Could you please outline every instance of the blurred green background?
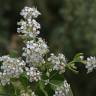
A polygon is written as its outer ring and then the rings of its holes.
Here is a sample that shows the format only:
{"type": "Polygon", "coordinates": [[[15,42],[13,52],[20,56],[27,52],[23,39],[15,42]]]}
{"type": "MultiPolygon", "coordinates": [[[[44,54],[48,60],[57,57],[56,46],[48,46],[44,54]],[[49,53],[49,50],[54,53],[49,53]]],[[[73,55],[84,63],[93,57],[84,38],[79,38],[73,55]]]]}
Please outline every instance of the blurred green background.
{"type": "MultiPolygon", "coordinates": [[[[88,56],[93,55],[91,56],[96,55],[96,0],[0,0],[0,55],[2,55],[7,54],[10,49],[12,49],[16,48],[16,44],[15,46],[16,40],[16,35],[17,21],[19,21],[21,17],[20,17],[19,13],[24,6],[36,6],[38,9],[42,14],[38,19],[42,27],[40,36],[41,35],[44,39],[45,37],[46,43],[47,41],[51,51],[52,52],[56,53],[60,52],[64,53],[69,60],[72,59],[75,54],[79,52],[80,53],[84,53],[85,57],[88,56]]],[[[78,75],[70,72],[66,73],[66,77],[67,77],[72,86],[73,92],[74,92],[74,96],[96,96],[96,72],[94,72],[88,75],[85,74],[85,70],[83,67],[85,66],[78,66],[79,69],[81,73],[78,75]]]]}

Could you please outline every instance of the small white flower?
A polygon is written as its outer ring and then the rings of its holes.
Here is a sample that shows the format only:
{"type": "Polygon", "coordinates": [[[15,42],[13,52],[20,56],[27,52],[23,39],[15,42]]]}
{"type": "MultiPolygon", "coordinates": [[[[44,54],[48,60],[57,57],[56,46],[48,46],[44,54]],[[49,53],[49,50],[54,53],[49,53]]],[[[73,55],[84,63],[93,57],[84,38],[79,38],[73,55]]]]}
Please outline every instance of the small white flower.
{"type": "Polygon", "coordinates": [[[33,92],[26,92],[23,90],[22,89],[20,96],[38,96],[33,92]]]}
{"type": "Polygon", "coordinates": [[[34,29],[35,32],[36,30],[41,28],[40,24],[34,19],[33,19],[31,23],[34,29]]]}
{"type": "Polygon", "coordinates": [[[26,7],[23,9],[22,10],[20,14],[22,16],[26,19],[27,18],[36,18],[40,15],[42,14],[34,7],[32,8],[28,7],[26,7]]]}
{"type": "MultiPolygon", "coordinates": [[[[64,85],[63,85],[59,87],[55,90],[55,94],[52,96],[71,96],[69,95],[70,93],[70,85],[66,82],[68,81],[64,80],[64,85]]],[[[72,96],[72,94],[70,95],[72,96]]]]}
{"type": "Polygon", "coordinates": [[[65,94],[62,90],[58,89],[54,92],[56,93],[52,96],[67,96],[65,94]]]}
{"type": "Polygon", "coordinates": [[[32,91],[31,96],[38,96],[33,92],[32,91]]]}
{"type": "Polygon", "coordinates": [[[45,85],[48,85],[49,83],[49,79],[45,80],[45,85]]]}
{"type": "Polygon", "coordinates": [[[48,47],[44,41],[40,38],[37,38],[39,39],[35,42],[34,40],[28,41],[26,43],[26,47],[23,48],[24,52],[23,51],[23,56],[27,57],[26,58],[26,62],[31,64],[32,65],[36,65],[42,63],[44,63],[45,62],[43,58],[48,51],[48,47]]]}
{"type": "Polygon", "coordinates": [[[48,61],[52,63],[53,65],[53,70],[56,70],[60,72],[61,73],[65,72],[65,68],[66,62],[65,56],[62,54],[58,54],[58,56],[55,56],[54,54],[50,54],[52,55],[48,58],[48,61]]]}
{"type": "Polygon", "coordinates": [[[21,22],[16,23],[21,27],[17,28],[17,32],[20,33],[22,33],[22,36],[25,37],[30,38],[28,37],[34,38],[40,33],[39,29],[41,28],[40,24],[33,18],[36,18],[41,14],[37,9],[33,7],[34,8],[26,7],[23,9],[22,10],[20,14],[21,15],[26,19],[19,21],[21,22]]]}
{"type": "Polygon", "coordinates": [[[27,76],[29,77],[29,81],[32,82],[36,81],[36,82],[40,80],[41,80],[41,73],[36,69],[38,68],[31,67],[29,68],[27,67],[25,68],[27,76]]]}
{"type": "Polygon", "coordinates": [[[29,37],[34,38],[39,34],[40,34],[39,30],[37,30],[41,28],[41,27],[39,23],[34,19],[30,20],[32,19],[28,19],[28,21],[20,20],[22,21],[18,22],[18,25],[21,27],[17,28],[17,32],[19,33],[23,33],[21,34],[25,37],[29,37]]]}
{"type": "Polygon", "coordinates": [[[86,62],[86,66],[85,66],[87,70],[87,73],[89,73],[93,71],[94,68],[95,70],[96,66],[96,57],[91,57],[93,56],[89,57],[88,57],[86,62]]]}
{"type": "Polygon", "coordinates": [[[10,84],[10,79],[13,78],[18,78],[20,75],[21,74],[23,73],[23,69],[25,65],[25,62],[22,60],[20,60],[16,58],[12,58],[8,56],[2,56],[1,59],[2,62],[0,76],[0,80],[2,85],[10,84]]]}
{"type": "Polygon", "coordinates": [[[68,81],[64,80],[64,88],[67,95],[70,90],[70,85],[66,82],[68,81]]]}

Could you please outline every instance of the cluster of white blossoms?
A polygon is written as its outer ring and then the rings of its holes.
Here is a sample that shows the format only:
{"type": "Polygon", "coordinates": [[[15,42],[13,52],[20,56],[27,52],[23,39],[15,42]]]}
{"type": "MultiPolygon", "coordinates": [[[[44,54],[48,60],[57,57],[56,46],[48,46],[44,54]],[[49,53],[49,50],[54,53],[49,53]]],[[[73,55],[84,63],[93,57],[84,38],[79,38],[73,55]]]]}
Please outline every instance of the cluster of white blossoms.
{"type": "Polygon", "coordinates": [[[45,42],[40,38],[39,37],[36,43],[34,40],[27,41],[26,45],[27,46],[23,48],[24,52],[23,51],[23,56],[27,57],[26,58],[26,62],[28,63],[31,63],[31,65],[36,65],[40,63],[44,63],[45,62],[43,58],[44,55],[48,52],[48,48],[45,42]]]}
{"type": "Polygon", "coordinates": [[[33,65],[37,65],[38,64],[43,63],[45,62],[43,58],[44,58],[45,55],[48,51],[48,47],[45,41],[43,40],[42,39],[42,38],[37,37],[40,32],[39,29],[41,28],[40,24],[34,19],[36,18],[41,14],[38,10],[37,12],[37,9],[33,7],[34,8],[25,7],[21,12],[20,14],[26,19],[24,20],[22,20],[17,24],[20,25],[20,28],[17,28],[17,30],[20,34],[21,31],[22,35],[20,36],[24,36],[28,39],[26,39],[25,47],[23,47],[23,52],[22,56],[26,57],[26,62],[33,66],[33,65]]]}
{"type": "Polygon", "coordinates": [[[36,93],[32,92],[25,92],[24,90],[22,91],[21,92],[20,96],[34,96],[38,96],[34,94],[36,93]]]}
{"type": "Polygon", "coordinates": [[[91,57],[93,56],[89,57],[88,56],[86,63],[85,68],[86,66],[87,72],[88,73],[89,73],[93,71],[94,68],[95,70],[96,66],[96,57],[91,57]]]}
{"type": "Polygon", "coordinates": [[[37,18],[41,13],[38,11],[37,10],[37,9],[33,7],[34,8],[26,7],[21,11],[20,15],[24,17],[25,20],[20,20],[22,21],[18,22],[18,25],[21,27],[17,28],[17,32],[20,33],[24,34],[22,36],[29,38],[29,37],[34,38],[41,32],[37,29],[40,29],[41,28],[40,24],[33,18],[37,18]]]}
{"type": "Polygon", "coordinates": [[[41,74],[38,70],[37,68],[31,67],[29,68],[27,67],[25,68],[27,76],[29,77],[29,81],[31,82],[41,80],[41,74]]]}
{"type": "MultiPolygon", "coordinates": [[[[25,76],[26,77],[28,78],[30,82],[32,82],[36,81],[36,82],[40,80],[44,81],[45,80],[41,79],[43,72],[41,72],[40,73],[39,68],[42,67],[43,70],[43,68],[44,66],[44,76],[45,74],[46,73],[45,70],[46,70],[47,67],[47,64],[44,59],[44,58],[48,52],[48,47],[46,43],[42,38],[38,37],[38,36],[40,32],[39,29],[41,28],[40,24],[34,19],[37,18],[41,13],[35,8],[26,7],[21,11],[20,15],[24,17],[23,20],[22,20],[18,23],[19,27],[18,29],[17,27],[17,32],[21,34],[19,35],[22,37],[24,37],[24,47],[21,49],[23,50],[22,57],[23,60],[22,60],[18,58],[12,58],[9,56],[4,56],[0,57],[0,63],[2,63],[2,65],[0,67],[0,80],[2,85],[10,84],[11,80],[11,78],[19,78],[19,77],[23,72],[25,76]],[[43,66],[44,63],[46,64],[46,69],[45,67],[45,65],[43,66]],[[43,64],[40,66],[39,65],[43,64]]],[[[51,62],[50,63],[48,66],[52,65],[52,70],[50,72],[53,70],[57,70],[60,74],[65,72],[65,68],[66,64],[67,63],[64,55],[62,54],[58,54],[58,56],[56,56],[53,54],[49,57],[47,62],[51,62]]],[[[66,94],[68,94],[70,90],[70,86],[65,79],[64,84],[64,85],[57,88],[54,95],[52,96],[70,96],[66,94]]],[[[20,96],[36,96],[33,91],[32,93],[23,91],[20,96]]],[[[49,80],[49,79],[45,81],[45,85],[50,84],[51,84],[49,80]]]]}
{"type": "Polygon", "coordinates": [[[65,72],[66,60],[64,55],[62,54],[58,54],[58,56],[53,55],[55,54],[50,54],[52,55],[48,58],[49,63],[50,61],[52,65],[53,63],[53,70],[56,70],[60,72],[60,73],[64,73],[65,72]]]}
{"type": "Polygon", "coordinates": [[[35,19],[36,18],[41,14],[38,10],[37,12],[37,9],[33,7],[34,8],[26,7],[21,11],[20,15],[24,17],[24,20],[22,20],[17,24],[21,27],[17,28],[17,32],[19,33],[23,33],[20,35],[23,36],[27,39],[25,41],[25,45],[22,49],[23,51],[22,56],[25,57],[26,61],[25,61],[28,67],[26,68],[25,69],[26,72],[30,82],[37,81],[41,79],[41,72],[39,72],[39,71],[36,67],[41,64],[45,63],[44,57],[45,55],[48,51],[48,47],[46,43],[43,39],[38,37],[39,33],[40,33],[39,28],[40,30],[41,26],[35,19]]]}
{"type": "Polygon", "coordinates": [[[29,38],[27,37],[35,38],[38,34],[39,36],[40,31],[38,29],[42,28],[41,27],[39,23],[37,23],[37,22],[34,18],[33,20],[29,19],[27,20],[29,21],[20,20],[22,21],[18,22],[18,25],[22,27],[17,28],[17,32],[20,33],[24,34],[22,36],[26,37],[29,38]]]}
{"type": "Polygon", "coordinates": [[[56,93],[52,96],[71,96],[69,95],[70,91],[70,85],[66,82],[68,81],[64,80],[64,84],[56,89],[55,92],[56,93]]]}
{"type": "Polygon", "coordinates": [[[26,6],[24,9],[23,8],[20,14],[22,16],[26,19],[29,18],[29,19],[34,18],[36,18],[41,14],[35,7],[31,8],[26,6]]]}
{"type": "Polygon", "coordinates": [[[23,72],[23,68],[25,67],[25,62],[22,60],[20,60],[16,58],[12,58],[8,56],[4,56],[0,57],[0,59],[1,63],[2,62],[0,76],[0,80],[2,85],[10,84],[10,79],[13,78],[19,78],[20,74],[24,73],[23,72]]]}

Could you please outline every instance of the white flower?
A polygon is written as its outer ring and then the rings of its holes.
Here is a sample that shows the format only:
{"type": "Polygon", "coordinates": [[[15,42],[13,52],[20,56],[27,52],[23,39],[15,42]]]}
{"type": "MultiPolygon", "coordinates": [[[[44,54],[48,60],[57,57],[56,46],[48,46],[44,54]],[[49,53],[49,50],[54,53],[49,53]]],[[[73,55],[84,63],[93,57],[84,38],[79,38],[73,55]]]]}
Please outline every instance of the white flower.
{"type": "Polygon", "coordinates": [[[20,14],[22,16],[26,19],[27,18],[36,18],[41,14],[35,7],[31,8],[30,7],[26,7],[23,9],[22,10],[20,14]]]}
{"type": "Polygon", "coordinates": [[[39,23],[33,18],[36,18],[39,14],[40,16],[40,12],[36,10],[38,9],[34,8],[25,7],[21,12],[20,14],[23,16],[24,16],[25,20],[22,20],[17,24],[21,27],[16,30],[20,33],[22,33],[21,37],[22,36],[24,36],[26,38],[26,42],[23,43],[25,43],[25,47],[23,47],[23,52],[22,57],[23,55],[26,59],[26,63],[33,66],[33,65],[38,66],[36,65],[45,63],[44,57],[45,55],[48,51],[48,47],[44,40],[41,39],[43,38],[39,38],[37,37],[40,32],[39,30],[41,27],[39,23]]]}
{"type": "Polygon", "coordinates": [[[32,91],[31,96],[35,96],[37,95],[33,92],[32,91]]]}
{"type": "Polygon", "coordinates": [[[58,56],[55,56],[54,54],[50,54],[52,55],[48,58],[48,61],[52,63],[53,65],[53,70],[56,70],[60,72],[61,73],[65,72],[65,68],[66,62],[65,56],[62,54],[58,54],[58,56]]]}
{"type": "Polygon", "coordinates": [[[48,47],[44,41],[40,38],[39,37],[37,42],[33,41],[35,40],[27,41],[26,46],[26,48],[31,50],[33,52],[40,53],[38,54],[43,55],[47,53],[48,51],[48,47]]]}
{"type": "Polygon", "coordinates": [[[21,74],[23,73],[23,69],[25,65],[25,63],[22,59],[22,61],[16,58],[12,58],[8,56],[2,56],[0,59],[0,61],[2,61],[1,69],[0,76],[0,80],[2,85],[5,85],[10,83],[10,79],[13,78],[18,78],[20,75],[21,74]]]}
{"type": "Polygon", "coordinates": [[[41,28],[41,27],[39,23],[34,19],[33,19],[31,23],[35,31],[36,30],[41,28]]]}
{"type": "Polygon", "coordinates": [[[67,95],[70,90],[70,85],[66,82],[68,81],[64,80],[64,88],[67,95]]]}
{"type": "Polygon", "coordinates": [[[56,93],[52,96],[65,96],[65,94],[62,90],[58,89],[54,92],[56,93]]]}
{"type": "Polygon", "coordinates": [[[39,29],[41,28],[40,24],[33,18],[35,18],[39,17],[37,16],[41,14],[39,13],[41,12],[37,11],[37,9],[33,7],[34,8],[26,7],[23,9],[22,10],[20,14],[26,19],[19,21],[21,22],[16,23],[21,27],[17,28],[17,32],[20,33],[22,33],[22,36],[29,38],[29,37],[34,38],[40,33],[39,29]]]}
{"type": "MultiPolygon", "coordinates": [[[[20,96],[38,96],[33,92],[26,92],[23,90],[22,89],[20,96]]],[[[30,91],[30,90],[29,89],[29,91],[30,91]]]]}
{"type": "Polygon", "coordinates": [[[38,29],[42,28],[41,27],[39,23],[34,19],[30,20],[32,19],[28,19],[28,21],[20,20],[22,21],[18,22],[18,25],[21,27],[17,28],[17,32],[20,33],[22,33],[22,36],[27,37],[35,38],[38,34],[39,36],[40,31],[38,29]]]}
{"type": "Polygon", "coordinates": [[[6,84],[10,84],[10,75],[6,74],[7,73],[0,72],[0,82],[2,86],[5,86],[6,84]]]}
{"type": "Polygon", "coordinates": [[[31,67],[29,68],[27,67],[25,68],[27,76],[29,77],[29,81],[32,82],[36,81],[36,82],[40,80],[41,80],[41,74],[38,70],[37,68],[31,67]]]}
{"type": "Polygon", "coordinates": [[[26,62],[31,64],[32,65],[36,65],[42,63],[44,63],[45,62],[43,58],[48,51],[48,47],[44,41],[40,38],[37,38],[39,39],[35,42],[34,40],[28,41],[27,40],[26,47],[23,48],[24,52],[23,51],[23,56],[27,57],[26,58],[26,62]]]}
{"type": "Polygon", "coordinates": [[[18,26],[19,24],[20,28],[17,28],[17,32],[20,33],[20,32],[24,34],[25,34],[29,33],[27,31],[27,22],[23,20],[22,19],[19,23],[18,21],[18,26]]]}
{"type": "Polygon", "coordinates": [[[93,71],[94,68],[95,70],[96,66],[96,57],[91,57],[93,56],[89,57],[88,56],[86,63],[85,68],[86,66],[87,72],[88,73],[89,73],[93,71]]]}
{"type": "Polygon", "coordinates": [[[45,85],[48,85],[49,83],[49,79],[45,80],[45,85]]]}
{"type": "MultiPolygon", "coordinates": [[[[59,87],[55,90],[55,94],[52,96],[71,96],[69,95],[70,93],[70,85],[66,82],[68,81],[64,80],[64,85],[63,85],[59,87]]],[[[72,94],[70,95],[72,96],[72,94]]]]}

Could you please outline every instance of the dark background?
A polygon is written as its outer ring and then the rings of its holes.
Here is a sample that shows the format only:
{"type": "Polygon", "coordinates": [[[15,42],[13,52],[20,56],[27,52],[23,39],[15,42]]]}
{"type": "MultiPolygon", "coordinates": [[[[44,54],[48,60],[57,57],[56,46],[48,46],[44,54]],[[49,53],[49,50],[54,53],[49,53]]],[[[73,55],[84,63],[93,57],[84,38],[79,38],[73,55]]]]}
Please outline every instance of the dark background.
{"type": "MultiPolygon", "coordinates": [[[[64,53],[66,57],[70,60],[71,60],[76,53],[84,53],[85,58],[86,57],[91,55],[94,56],[96,55],[96,0],[0,0],[0,55],[4,55],[10,52],[11,49],[18,49],[17,44],[16,46],[17,38],[17,32],[16,34],[17,23],[21,18],[21,16],[19,14],[22,8],[24,8],[24,6],[28,6],[32,7],[33,5],[38,8],[38,9],[42,14],[38,19],[38,23],[39,21],[42,27],[40,36],[41,35],[48,43],[48,44],[50,48],[51,52],[57,53],[60,52],[64,53]]],[[[95,96],[96,94],[96,72],[90,73],[92,74],[86,75],[86,73],[84,67],[85,66],[78,66],[78,67],[80,71],[79,75],[69,72],[66,73],[66,76],[71,84],[73,91],[75,96],[95,96]]]]}

